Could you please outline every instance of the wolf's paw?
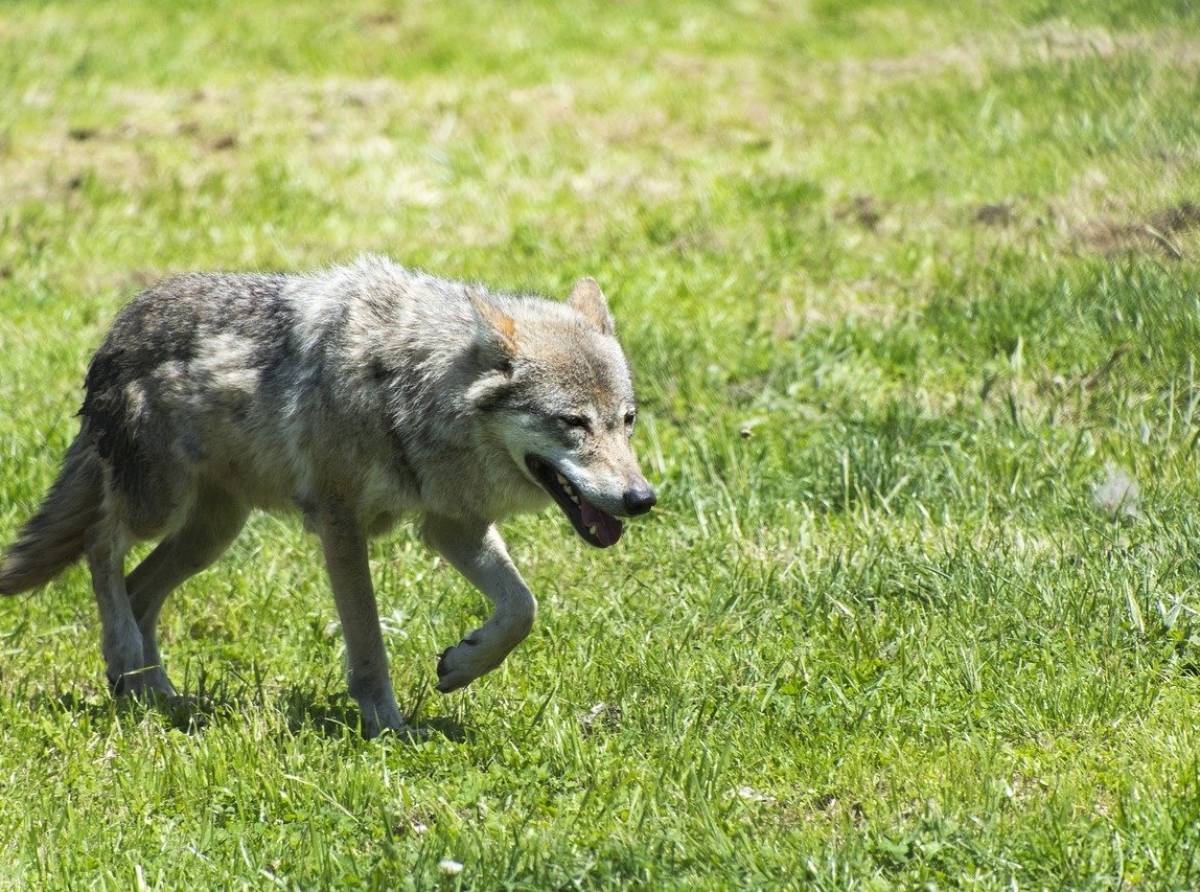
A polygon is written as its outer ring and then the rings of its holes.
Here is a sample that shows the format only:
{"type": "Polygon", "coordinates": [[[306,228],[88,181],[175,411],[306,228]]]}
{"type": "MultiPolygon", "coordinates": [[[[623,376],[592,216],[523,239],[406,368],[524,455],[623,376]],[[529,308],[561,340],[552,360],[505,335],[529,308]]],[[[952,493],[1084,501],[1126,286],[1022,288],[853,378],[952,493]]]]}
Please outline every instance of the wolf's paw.
{"type": "Polygon", "coordinates": [[[470,639],[465,639],[457,645],[448,648],[439,655],[437,666],[437,674],[439,679],[436,689],[442,693],[449,693],[464,687],[492,667],[481,669],[477,666],[476,643],[470,639]]]}
{"type": "Polygon", "coordinates": [[[391,732],[402,738],[415,740],[424,738],[423,732],[412,728],[403,717],[394,703],[373,704],[359,702],[363,737],[367,739],[375,738],[384,732],[391,732]]]}
{"type": "Polygon", "coordinates": [[[384,727],[369,735],[364,731],[364,736],[368,739],[379,737],[396,739],[404,743],[416,744],[424,742],[430,739],[430,735],[427,729],[415,727],[404,722],[401,727],[384,727]]]}
{"type": "Polygon", "coordinates": [[[140,701],[148,703],[172,699],[178,695],[162,667],[157,665],[118,675],[108,674],[107,678],[111,693],[115,696],[129,696],[140,701]]]}

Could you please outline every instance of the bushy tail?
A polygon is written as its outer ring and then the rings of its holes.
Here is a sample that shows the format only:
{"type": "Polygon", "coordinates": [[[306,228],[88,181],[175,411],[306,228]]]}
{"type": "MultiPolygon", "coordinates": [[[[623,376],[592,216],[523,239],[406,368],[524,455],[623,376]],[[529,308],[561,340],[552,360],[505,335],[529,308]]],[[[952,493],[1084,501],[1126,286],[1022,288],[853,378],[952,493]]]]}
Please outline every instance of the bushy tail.
{"type": "Polygon", "coordinates": [[[102,473],[99,461],[90,445],[80,436],[73,442],[66,455],[63,468],[36,514],[25,523],[16,542],[5,551],[0,566],[0,595],[14,595],[46,584],[82,555],[87,531],[100,517],[102,498],[102,473]]]}

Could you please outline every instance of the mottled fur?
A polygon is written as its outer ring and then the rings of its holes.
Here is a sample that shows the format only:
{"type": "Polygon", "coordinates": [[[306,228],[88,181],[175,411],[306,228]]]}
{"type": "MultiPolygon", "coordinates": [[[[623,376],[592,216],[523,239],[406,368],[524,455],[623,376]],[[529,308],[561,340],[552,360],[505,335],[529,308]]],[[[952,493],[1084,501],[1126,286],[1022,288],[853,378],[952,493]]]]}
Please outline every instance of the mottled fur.
{"type": "Polygon", "coordinates": [[[121,311],[88,369],[81,429],[47,498],[0,563],[0,593],[12,594],[44,584],[77,558],[87,557],[99,608],[109,680],[116,692],[174,694],[157,649],[156,628],[161,605],[177,584],[215,561],[239,532],[251,508],[297,509],[321,542],[346,641],[350,690],[361,706],[366,734],[404,727],[390,683],[367,561],[366,540],[409,512],[421,515],[423,537],[496,604],[490,620],[438,659],[439,690],[452,691],[496,667],[532,627],[537,604],[507,554],[494,522],[557,501],[585,541],[611,546],[621,534],[619,517],[648,511],[655,499],[629,448],[634,406],[629,374],[603,297],[592,279],[581,280],[565,305],[534,297],[501,295],[404,269],[382,258],[365,258],[352,266],[307,276],[189,273],[142,293],[121,311]],[[145,561],[126,577],[123,560],[132,542],[161,540],[145,561]]]}

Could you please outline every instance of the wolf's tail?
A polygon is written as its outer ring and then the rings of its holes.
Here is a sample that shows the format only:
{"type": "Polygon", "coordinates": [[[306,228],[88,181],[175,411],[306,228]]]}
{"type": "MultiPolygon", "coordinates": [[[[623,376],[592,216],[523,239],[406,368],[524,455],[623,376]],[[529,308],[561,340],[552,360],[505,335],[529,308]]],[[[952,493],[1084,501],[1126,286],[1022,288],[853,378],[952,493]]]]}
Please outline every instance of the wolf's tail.
{"type": "Polygon", "coordinates": [[[101,517],[102,494],[102,470],[94,449],[79,435],[68,449],[62,470],[36,513],[22,528],[15,543],[6,549],[0,562],[0,595],[13,595],[44,585],[83,555],[86,531],[101,517]]]}

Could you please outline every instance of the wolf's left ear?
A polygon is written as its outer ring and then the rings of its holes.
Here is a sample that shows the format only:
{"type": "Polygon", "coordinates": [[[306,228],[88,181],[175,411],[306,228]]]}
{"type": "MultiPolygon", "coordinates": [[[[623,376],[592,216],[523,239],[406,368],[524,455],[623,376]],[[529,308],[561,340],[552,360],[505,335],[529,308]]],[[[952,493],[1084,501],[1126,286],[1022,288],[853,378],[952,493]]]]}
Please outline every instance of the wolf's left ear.
{"type": "Polygon", "coordinates": [[[566,304],[582,315],[589,323],[603,334],[611,336],[615,334],[615,326],[605,298],[595,280],[589,276],[579,280],[573,289],[566,304]]]}
{"type": "Polygon", "coordinates": [[[477,341],[502,358],[510,358],[516,354],[517,348],[515,337],[515,323],[512,317],[486,299],[474,293],[469,293],[469,298],[477,320],[477,341]]]}

